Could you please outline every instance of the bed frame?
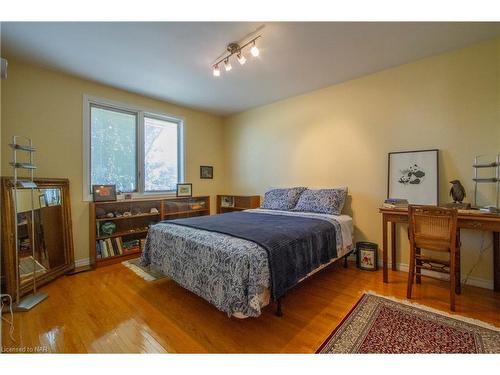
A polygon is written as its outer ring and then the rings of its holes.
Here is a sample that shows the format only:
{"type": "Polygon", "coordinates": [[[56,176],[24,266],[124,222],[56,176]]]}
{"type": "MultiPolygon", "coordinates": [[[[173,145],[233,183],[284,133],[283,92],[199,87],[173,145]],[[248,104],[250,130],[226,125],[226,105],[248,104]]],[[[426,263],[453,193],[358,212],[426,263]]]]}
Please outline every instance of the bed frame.
{"type": "MultiPolygon", "coordinates": [[[[323,268],[319,270],[318,269],[318,273],[328,268],[332,265],[336,263],[341,259],[345,260],[344,261],[344,268],[348,268],[348,257],[352,254],[353,254],[355,250],[353,249],[347,253],[343,256],[335,260],[323,268]]],[[[285,297],[283,296],[276,301],[276,308],[275,315],[278,317],[283,317],[282,300],[285,297]]],[[[309,278],[309,276],[307,276],[297,283],[297,285],[299,284],[303,281],[309,278]]],[[[317,273],[312,273],[315,274],[317,273]]]]}

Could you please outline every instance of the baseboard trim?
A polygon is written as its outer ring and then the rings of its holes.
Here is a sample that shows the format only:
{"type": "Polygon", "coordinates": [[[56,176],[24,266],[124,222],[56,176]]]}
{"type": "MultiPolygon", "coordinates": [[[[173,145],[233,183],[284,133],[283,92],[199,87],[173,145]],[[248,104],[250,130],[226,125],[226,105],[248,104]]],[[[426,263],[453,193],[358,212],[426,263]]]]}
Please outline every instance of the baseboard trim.
{"type": "MultiPolygon", "coordinates": [[[[494,288],[493,280],[484,279],[470,276],[467,281],[467,285],[474,286],[486,289],[493,290],[494,288]]],[[[447,275],[438,272],[430,271],[423,271],[423,273],[443,280],[447,280],[447,275]]],[[[395,268],[399,271],[408,272],[409,266],[405,263],[397,263],[395,268]]],[[[465,275],[461,275],[462,277],[462,284],[465,280],[465,275]]],[[[382,261],[378,261],[379,267],[382,267],[382,261]]],[[[388,266],[390,268],[392,267],[392,263],[389,263],[388,266]]]]}

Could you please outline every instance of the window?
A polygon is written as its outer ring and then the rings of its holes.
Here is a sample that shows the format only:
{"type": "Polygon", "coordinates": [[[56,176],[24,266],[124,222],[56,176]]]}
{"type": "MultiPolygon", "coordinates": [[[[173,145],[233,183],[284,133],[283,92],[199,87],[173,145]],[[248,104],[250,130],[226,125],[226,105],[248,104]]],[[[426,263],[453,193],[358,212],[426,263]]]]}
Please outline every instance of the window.
{"type": "Polygon", "coordinates": [[[124,192],[150,193],[169,192],[175,191],[177,183],[182,181],[183,176],[182,139],[182,120],[170,116],[96,99],[85,97],[84,102],[85,111],[84,116],[84,189],[87,193],[85,198],[90,200],[91,186],[99,184],[115,184],[117,191],[124,192]]]}
{"type": "Polygon", "coordinates": [[[137,128],[138,119],[136,114],[98,106],[91,104],[90,110],[91,130],[91,152],[90,156],[91,164],[90,172],[91,178],[91,185],[110,184],[116,184],[116,190],[124,192],[133,192],[137,191],[137,128]]]}
{"type": "Polygon", "coordinates": [[[176,185],[179,180],[178,136],[179,128],[177,123],[147,116],[144,116],[144,137],[145,141],[144,145],[145,155],[145,191],[171,191],[176,189],[176,185]]]}

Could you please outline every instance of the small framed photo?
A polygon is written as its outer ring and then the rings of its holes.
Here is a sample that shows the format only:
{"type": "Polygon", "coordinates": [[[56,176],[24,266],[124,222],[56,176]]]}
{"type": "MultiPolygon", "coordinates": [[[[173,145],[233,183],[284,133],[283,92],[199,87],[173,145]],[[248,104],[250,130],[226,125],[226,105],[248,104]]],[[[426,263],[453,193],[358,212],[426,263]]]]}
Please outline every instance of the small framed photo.
{"type": "Polygon", "coordinates": [[[388,185],[387,198],[393,198],[406,199],[411,204],[434,205],[438,205],[439,201],[438,198],[439,186],[438,149],[423,150],[396,152],[392,152],[388,154],[388,185]]]}
{"type": "Polygon", "coordinates": [[[203,179],[213,179],[213,166],[200,166],[200,178],[203,179]]]}
{"type": "Polygon", "coordinates": [[[191,197],[192,195],[192,184],[190,183],[179,183],[178,185],[177,183],[176,196],[179,197],[191,197]]]}
{"type": "Polygon", "coordinates": [[[93,201],[95,202],[117,201],[116,190],[116,185],[92,185],[92,189],[93,201]]]}

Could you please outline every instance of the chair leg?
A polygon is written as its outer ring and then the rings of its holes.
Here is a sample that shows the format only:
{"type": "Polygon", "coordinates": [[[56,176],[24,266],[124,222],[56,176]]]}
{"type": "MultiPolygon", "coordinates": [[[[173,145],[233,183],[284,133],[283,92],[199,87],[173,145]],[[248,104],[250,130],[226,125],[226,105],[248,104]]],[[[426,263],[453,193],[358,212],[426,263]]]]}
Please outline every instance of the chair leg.
{"type": "MultiPolygon", "coordinates": [[[[416,278],[416,284],[421,284],[421,268],[416,268],[415,272],[416,278]]],[[[421,250],[420,248],[416,248],[415,250],[415,254],[417,255],[421,255],[421,250]]],[[[420,266],[422,265],[422,261],[420,260],[416,260],[416,265],[420,266]]]]}
{"type": "Polygon", "coordinates": [[[411,299],[413,280],[414,280],[415,264],[415,248],[412,243],[410,246],[410,262],[408,274],[407,293],[407,299],[411,299]]]}

